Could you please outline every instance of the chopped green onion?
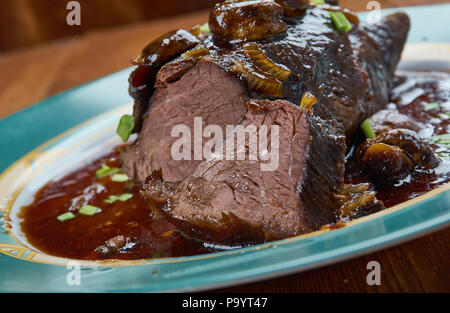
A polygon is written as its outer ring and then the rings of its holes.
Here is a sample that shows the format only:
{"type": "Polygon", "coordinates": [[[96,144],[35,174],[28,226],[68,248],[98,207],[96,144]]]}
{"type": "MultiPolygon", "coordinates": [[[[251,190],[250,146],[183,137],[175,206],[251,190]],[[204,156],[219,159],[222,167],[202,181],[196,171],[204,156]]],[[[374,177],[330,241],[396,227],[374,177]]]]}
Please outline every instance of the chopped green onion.
{"type": "Polygon", "coordinates": [[[446,112],[445,114],[450,117],[450,112],[446,112]]]}
{"type": "Polygon", "coordinates": [[[330,11],[329,13],[332,20],[336,28],[340,31],[347,32],[351,30],[353,26],[352,25],[348,20],[345,15],[341,12],[336,12],[330,11]]]}
{"type": "Polygon", "coordinates": [[[118,172],[120,172],[120,168],[112,168],[108,166],[103,164],[101,168],[96,171],[96,177],[100,179],[118,172]]]}
{"type": "Polygon", "coordinates": [[[435,110],[433,109],[438,109],[440,108],[440,104],[437,102],[431,102],[433,103],[428,103],[424,104],[424,110],[426,111],[435,110]]]}
{"type": "Polygon", "coordinates": [[[125,174],[114,174],[111,178],[112,181],[117,182],[125,182],[129,180],[129,177],[125,174]]]}
{"type": "Polygon", "coordinates": [[[203,25],[199,27],[199,29],[201,33],[205,33],[209,34],[210,32],[209,24],[207,23],[203,24],[203,25]]]}
{"type": "Polygon", "coordinates": [[[123,194],[119,195],[121,196],[111,195],[108,197],[109,198],[103,201],[110,204],[116,202],[118,200],[123,202],[128,200],[132,198],[133,196],[133,195],[129,193],[125,193],[123,194]]]}
{"type": "Polygon", "coordinates": [[[110,204],[115,202],[120,198],[114,195],[111,195],[107,198],[109,199],[104,200],[105,203],[109,203],[110,204]]]}
{"type": "Polygon", "coordinates": [[[364,133],[367,139],[368,138],[374,138],[376,136],[371,125],[369,120],[366,119],[360,126],[364,133]]]}
{"type": "Polygon", "coordinates": [[[85,215],[91,216],[97,213],[101,212],[101,209],[95,206],[89,205],[84,205],[79,209],[79,213],[85,215]]]}
{"type": "Polygon", "coordinates": [[[126,201],[132,198],[133,196],[133,195],[129,193],[125,193],[121,195],[120,195],[118,199],[121,201],[126,201]]]}
{"type": "Polygon", "coordinates": [[[441,152],[443,153],[438,153],[438,156],[441,158],[445,158],[446,159],[450,157],[450,154],[449,153],[445,153],[441,152]]]}
{"type": "Polygon", "coordinates": [[[439,115],[442,120],[446,120],[450,119],[450,115],[442,113],[439,114],[439,115]]]}
{"type": "Polygon", "coordinates": [[[57,219],[62,222],[72,219],[76,217],[73,213],[69,212],[65,212],[67,213],[64,213],[58,216],[57,219]]]}
{"type": "Polygon", "coordinates": [[[133,116],[125,114],[121,118],[118,125],[116,132],[122,140],[124,142],[126,142],[131,134],[134,128],[134,120],[133,116]]]}
{"type": "Polygon", "coordinates": [[[321,5],[325,4],[325,1],[323,0],[311,0],[311,2],[317,5],[321,5]]]}
{"type": "Polygon", "coordinates": [[[441,134],[443,135],[439,135],[429,138],[430,140],[431,141],[437,144],[450,145],[450,134],[441,134]]]}

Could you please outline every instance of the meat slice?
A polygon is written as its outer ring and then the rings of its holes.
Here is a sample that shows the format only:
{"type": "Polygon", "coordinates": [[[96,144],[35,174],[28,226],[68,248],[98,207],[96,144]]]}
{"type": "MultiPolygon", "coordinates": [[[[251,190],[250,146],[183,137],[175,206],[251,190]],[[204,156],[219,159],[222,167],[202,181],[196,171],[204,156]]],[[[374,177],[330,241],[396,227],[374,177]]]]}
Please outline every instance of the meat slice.
{"type": "Polygon", "coordinates": [[[215,124],[225,129],[225,125],[234,125],[239,124],[247,110],[246,102],[248,98],[247,91],[238,79],[233,75],[226,72],[215,64],[200,61],[178,81],[167,85],[167,88],[158,88],[150,101],[151,106],[146,115],[143,127],[136,142],[125,150],[120,156],[123,170],[131,177],[143,182],[148,175],[155,169],[162,169],[164,181],[181,181],[191,174],[201,160],[194,160],[193,153],[191,160],[175,160],[171,154],[171,147],[178,137],[172,137],[172,130],[175,125],[186,125],[191,131],[191,138],[194,138],[194,117],[201,117],[203,122],[208,125],[215,124]]]}
{"type": "MultiPolygon", "coordinates": [[[[274,101],[263,100],[250,102],[251,110],[246,114],[242,126],[246,129],[250,126],[255,126],[255,132],[260,130],[264,124],[273,132],[273,126],[279,127],[279,149],[274,148],[272,133],[267,134],[271,155],[277,150],[279,157],[278,165],[266,171],[262,170],[262,165],[267,164],[268,160],[262,160],[261,147],[256,162],[250,159],[249,139],[245,142],[246,150],[246,160],[230,160],[215,158],[203,162],[197,167],[192,176],[179,183],[169,184],[159,179],[149,179],[143,190],[143,195],[148,199],[159,203],[160,208],[180,230],[188,236],[214,243],[231,244],[254,243],[284,238],[313,231],[322,225],[334,221],[335,206],[334,195],[338,193],[343,182],[343,167],[345,148],[345,138],[334,136],[334,131],[319,118],[304,112],[287,101],[280,100],[274,101]]],[[[227,138],[223,150],[227,150],[229,142],[233,141],[235,156],[241,141],[234,135],[227,138]]],[[[258,134],[258,139],[265,135],[258,134]]]]}

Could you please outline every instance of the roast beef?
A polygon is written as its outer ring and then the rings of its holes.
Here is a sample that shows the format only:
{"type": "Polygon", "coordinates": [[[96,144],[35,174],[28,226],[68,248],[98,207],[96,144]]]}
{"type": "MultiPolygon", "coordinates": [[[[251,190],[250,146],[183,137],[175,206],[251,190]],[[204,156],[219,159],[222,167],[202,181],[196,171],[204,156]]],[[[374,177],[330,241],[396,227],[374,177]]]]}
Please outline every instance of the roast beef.
{"type": "MultiPolygon", "coordinates": [[[[345,140],[343,136],[337,137],[333,129],[319,117],[303,112],[288,101],[280,100],[274,101],[264,100],[250,102],[250,110],[245,116],[242,126],[246,129],[253,124],[258,131],[265,124],[270,131],[272,125],[279,125],[279,161],[274,170],[264,171],[261,166],[266,160],[262,161],[259,154],[256,162],[249,158],[249,137],[245,142],[247,154],[244,160],[227,160],[223,158],[215,158],[202,162],[190,177],[179,183],[168,183],[156,177],[149,178],[143,189],[143,196],[150,200],[160,204],[160,208],[180,230],[188,236],[210,242],[232,245],[246,243],[254,243],[283,238],[310,232],[334,220],[335,196],[343,182],[345,140]]],[[[223,148],[225,152],[229,140],[234,142],[234,155],[241,144],[237,136],[228,137],[223,148]]],[[[268,133],[268,142],[273,137],[268,133]]]]}
{"type": "MultiPolygon", "coordinates": [[[[337,205],[335,200],[343,189],[344,135],[348,141],[362,121],[387,105],[393,74],[407,36],[410,19],[400,12],[389,16],[376,25],[364,25],[350,11],[344,11],[354,28],[348,32],[337,31],[330,19],[330,11],[342,11],[338,6],[306,7],[301,16],[283,18],[287,30],[271,38],[249,41],[244,38],[232,42],[216,41],[212,35],[200,42],[209,51],[198,60],[168,67],[169,71],[159,75],[161,81],[150,101],[137,141],[121,155],[124,171],[141,182],[150,174],[142,194],[150,201],[159,203],[160,210],[188,236],[216,243],[249,243],[288,237],[318,229],[322,225],[333,221],[337,205]],[[171,147],[176,138],[170,137],[174,125],[183,124],[192,128],[194,117],[201,117],[205,124],[218,124],[224,132],[226,125],[280,125],[280,165],[272,172],[262,173],[259,168],[261,161],[237,160],[185,160],[175,161],[171,155],[171,147]],[[317,100],[310,113],[297,109],[306,94],[317,100]],[[246,102],[249,98],[262,101],[263,110],[247,112],[246,102]]],[[[236,7],[246,6],[246,1],[236,1],[236,7]]],[[[227,13],[232,12],[233,4],[228,3],[227,13]]]]}

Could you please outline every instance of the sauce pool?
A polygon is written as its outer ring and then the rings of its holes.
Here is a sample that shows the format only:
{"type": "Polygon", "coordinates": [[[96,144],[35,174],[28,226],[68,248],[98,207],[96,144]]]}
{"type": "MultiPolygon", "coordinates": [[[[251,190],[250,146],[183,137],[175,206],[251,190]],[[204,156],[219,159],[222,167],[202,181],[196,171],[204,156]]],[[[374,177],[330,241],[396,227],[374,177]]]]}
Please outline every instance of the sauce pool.
{"type": "Polygon", "coordinates": [[[210,252],[212,249],[205,248],[202,243],[189,240],[175,232],[175,227],[164,218],[155,214],[141,197],[139,192],[140,184],[131,181],[121,182],[113,181],[111,175],[101,178],[97,178],[96,171],[104,164],[112,168],[116,168],[120,166],[118,159],[119,152],[115,150],[109,154],[82,167],[59,180],[50,182],[37,193],[32,204],[22,209],[21,213],[23,220],[21,227],[32,245],[49,254],[77,259],[97,260],[102,259],[139,259],[157,257],[166,257],[185,256],[210,252]],[[86,204],[93,205],[102,210],[92,216],[80,214],[78,209],[86,204]],[[123,194],[129,194],[133,196],[125,201],[116,200],[112,203],[104,202],[112,195],[119,196],[123,194]],[[57,217],[69,211],[76,217],[62,222],[57,217]]]}

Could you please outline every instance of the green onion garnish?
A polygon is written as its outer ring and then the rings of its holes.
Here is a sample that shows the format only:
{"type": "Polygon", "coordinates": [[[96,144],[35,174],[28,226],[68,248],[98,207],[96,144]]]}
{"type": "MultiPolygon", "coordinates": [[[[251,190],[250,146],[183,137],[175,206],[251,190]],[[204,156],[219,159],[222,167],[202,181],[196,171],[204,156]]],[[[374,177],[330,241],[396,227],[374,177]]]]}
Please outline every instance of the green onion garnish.
{"type": "Polygon", "coordinates": [[[325,4],[325,1],[323,0],[311,0],[311,2],[317,5],[321,5],[325,4]]]}
{"type": "Polygon", "coordinates": [[[112,168],[108,166],[103,164],[101,168],[96,171],[96,177],[100,179],[118,172],[120,172],[120,168],[112,168]]]}
{"type": "Polygon", "coordinates": [[[368,138],[374,138],[376,136],[371,125],[369,120],[366,119],[360,126],[364,133],[367,139],[368,138]]]}
{"type": "Polygon", "coordinates": [[[114,195],[111,195],[107,198],[109,199],[104,200],[105,203],[109,203],[110,204],[115,202],[120,198],[114,195]]]}
{"type": "Polygon", "coordinates": [[[129,180],[129,177],[125,174],[114,174],[111,178],[112,181],[117,182],[125,182],[129,180]]]}
{"type": "Polygon", "coordinates": [[[429,138],[429,140],[437,144],[450,145],[450,134],[441,134],[443,135],[439,135],[429,138]]]}
{"type": "Polygon", "coordinates": [[[72,219],[76,217],[73,213],[69,212],[65,212],[67,213],[64,213],[58,216],[57,219],[62,222],[72,219]]]}
{"type": "Polygon", "coordinates": [[[134,120],[133,116],[125,114],[121,118],[118,125],[116,132],[122,140],[124,142],[126,142],[131,134],[134,128],[134,120]]]}
{"type": "Polygon", "coordinates": [[[431,102],[433,103],[428,103],[424,104],[424,110],[426,111],[435,110],[433,109],[438,109],[440,108],[440,104],[437,102],[431,102]]]}
{"type": "Polygon", "coordinates": [[[97,213],[101,212],[101,209],[95,206],[89,205],[84,205],[79,209],[79,213],[85,215],[91,216],[97,213]]]}
{"type": "Polygon", "coordinates": [[[129,193],[125,193],[123,194],[119,195],[121,196],[111,195],[108,197],[109,198],[103,201],[110,204],[116,202],[118,200],[123,202],[128,200],[132,198],[133,196],[133,195],[129,193]]]}
{"type": "Polygon", "coordinates": [[[118,199],[121,201],[126,201],[132,198],[133,196],[133,195],[129,193],[125,193],[121,195],[120,195],[118,199]]]}
{"type": "Polygon", "coordinates": [[[204,33],[209,34],[210,32],[209,24],[207,23],[204,24],[199,27],[199,31],[202,33],[204,33]]]}
{"type": "Polygon", "coordinates": [[[334,12],[330,11],[329,13],[332,20],[335,26],[338,30],[343,32],[347,32],[351,30],[353,26],[352,25],[348,20],[345,15],[341,12],[334,12]]]}

